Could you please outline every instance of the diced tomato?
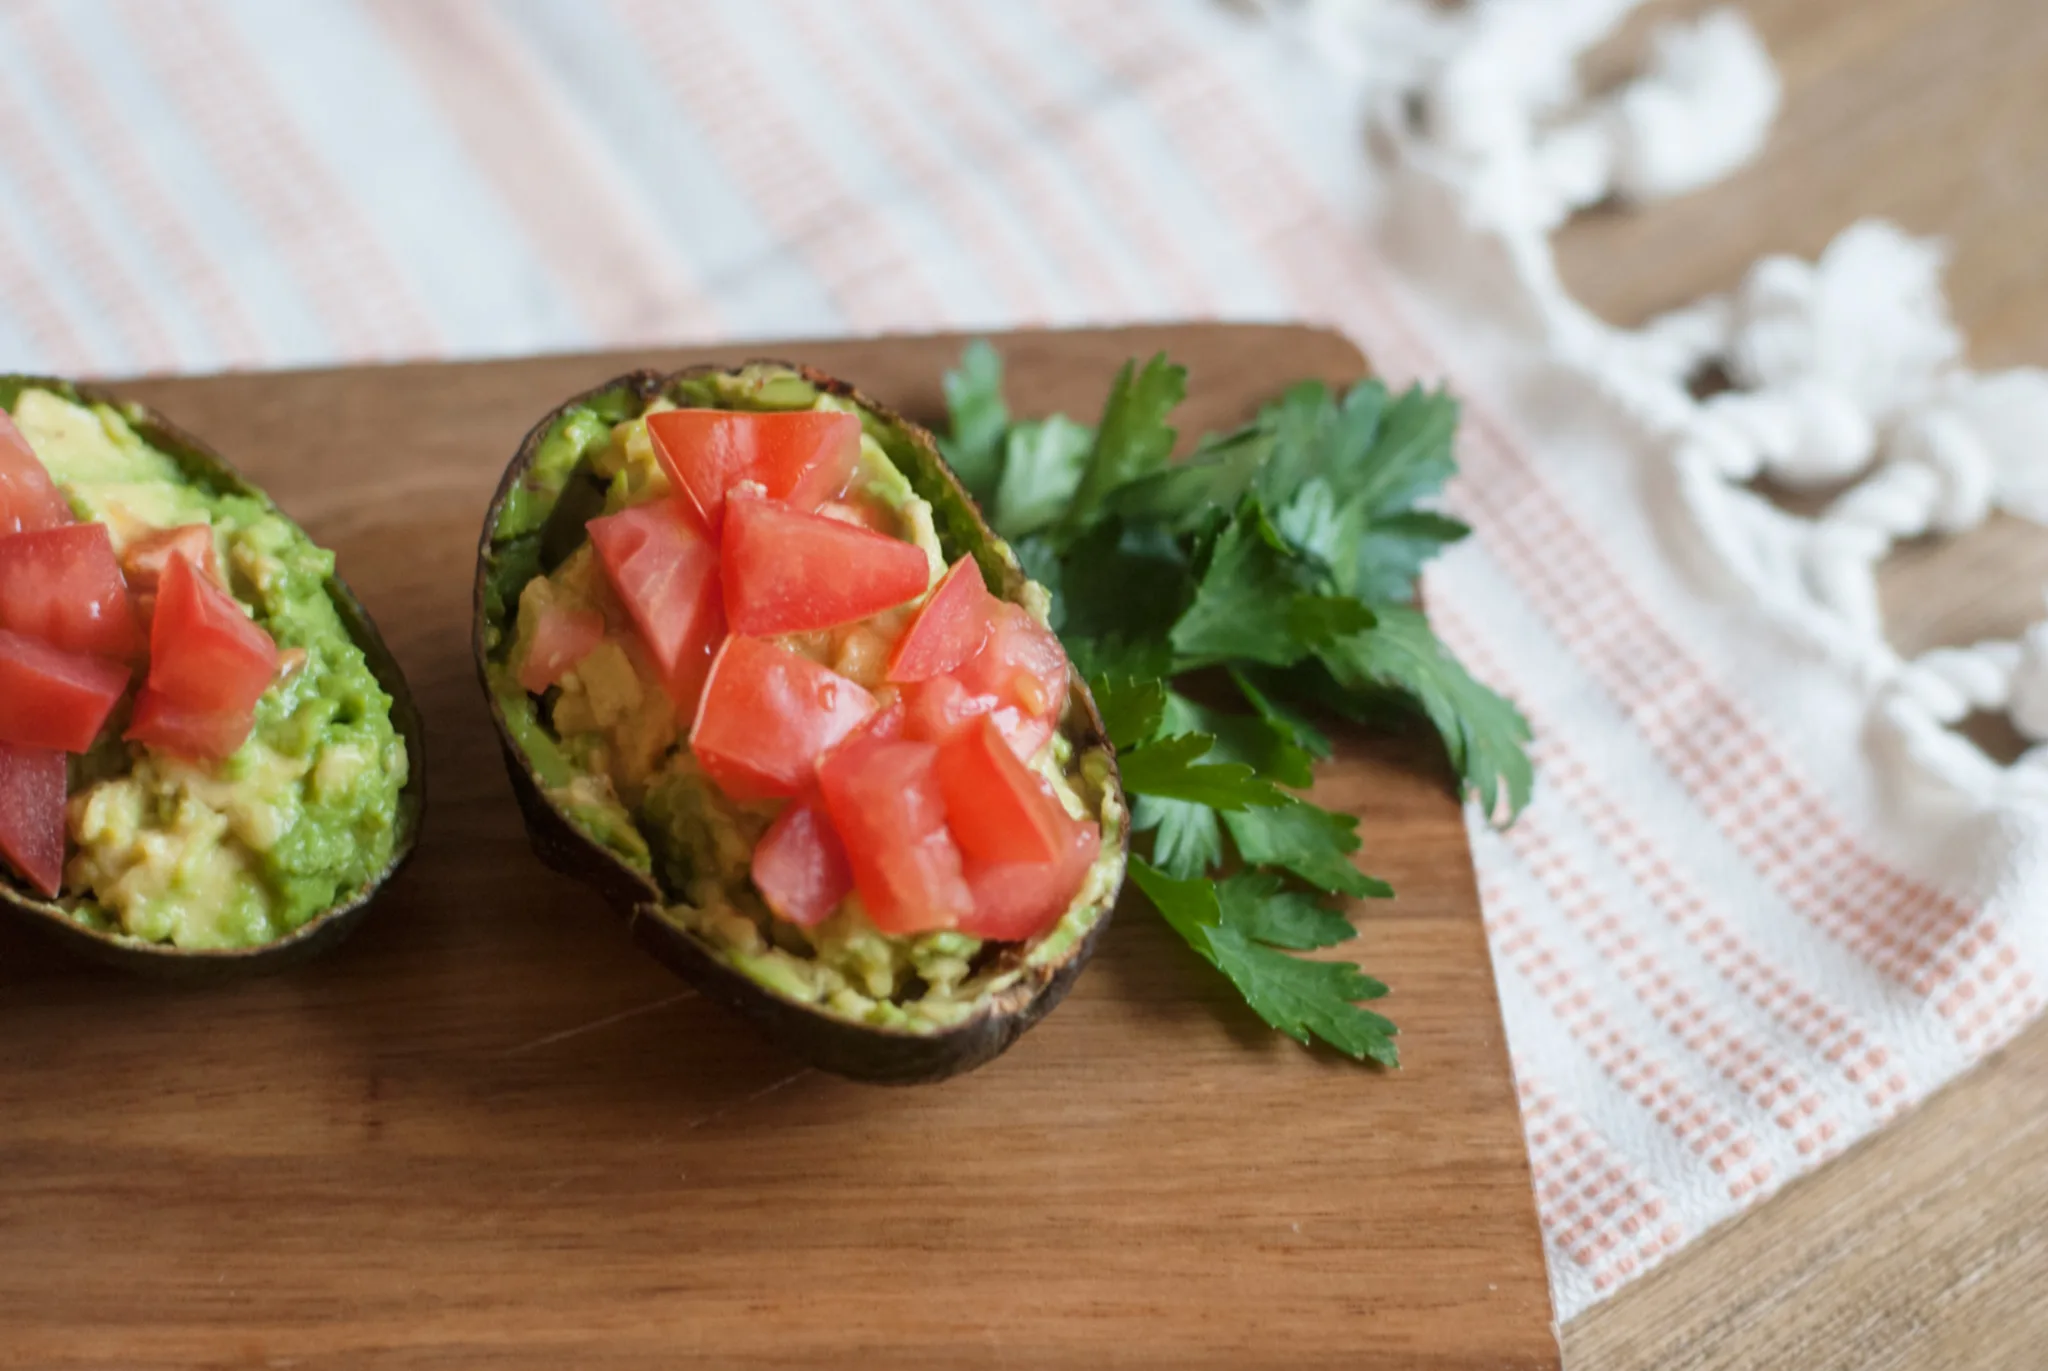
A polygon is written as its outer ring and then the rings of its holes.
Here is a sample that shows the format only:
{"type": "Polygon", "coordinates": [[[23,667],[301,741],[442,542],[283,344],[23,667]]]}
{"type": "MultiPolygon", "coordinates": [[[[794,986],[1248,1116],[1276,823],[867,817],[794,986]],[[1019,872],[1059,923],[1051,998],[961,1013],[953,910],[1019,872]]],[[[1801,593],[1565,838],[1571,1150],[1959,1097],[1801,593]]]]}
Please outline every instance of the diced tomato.
{"type": "Polygon", "coordinates": [[[41,640],[66,651],[124,659],[139,655],[144,645],[107,527],[87,522],[0,538],[0,626],[41,640]]]}
{"type": "Polygon", "coordinates": [[[94,657],[66,652],[32,638],[0,629],[0,742],[18,747],[80,753],[88,751],[126,687],[130,674],[125,667],[94,657]]]}
{"type": "Polygon", "coordinates": [[[163,572],[151,629],[148,688],[188,710],[237,715],[252,708],[277,676],[280,662],[279,649],[269,634],[249,617],[230,593],[204,575],[187,557],[172,557],[163,572]]]}
{"type": "Polygon", "coordinates": [[[889,662],[888,680],[899,683],[920,681],[955,670],[983,650],[989,636],[997,601],[987,590],[973,556],[963,556],[949,569],[896,646],[889,662]]]}
{"type": "Polygon", "coordinates": [[[1023,941],[1050,929],[1068,909],[1100,852],[1101,838],[1098,826],[1092,822],[1074,822],[1060,860],[1046,863],[970,863],[964,872],[973,900],[973,911],[958,924],[961,931],[994,941],[1023,941]]]}
{"type": "Polygon", "coordinates": [[[953,836],[967,858],[980,863],[1053,862],[1063,849],[1072,821],[1045,781],[1018,760],[993,720],[985,716],[975,725],[965,729],[939,748],[937,770],[953,836]]]}
{"type": "Polygon", "coordinates": [[[903,694],[907,709],[905,735],[916,740],[943,744],[983,715],[991,718],[1019,759],[1029,761],[1051,736],[1055,725],[1052,718],[1027,717],[1017,706],[1001,704],[994,695],[974,695],[954,676],[940,676],[905,687],[903,694]]]}
{"type": "Polygon", "coordinates": [[[174,557],[189,559],[206,577],[225,586],[211,527],[202,523],[152,531],[130,541],[121,553],[121,566],[131,591],[139,595],[154,595],[164,571],[174,557]]]}
{"type": "Polygon", "coordinates": [[[845,846],[856,887],[872,923],[886,933],[902,933],[954,927],[972,912],[972,897],[965,880],[960,852],[946,826],[946,808],[936,772],[937,747],[927,743],[871,738],[834,750],[818,768],[819,785],[828,812],[845,846]]]}
{"type": "Polygon", "coordinates": [[[997,602],[987,645],[954,673],[971,694],[995,696],[1001,704],[1015,705],[1029,719],[1056,720],[1067,702],[1069,662],[1057,636],[1016,603],[997,602]]]}
{"type": "Polygon", "coordinates": [[[55,528],[73,522],[71,510],[49,474],[5,410],[0,410],[0,537],[55,528]]]}
{"type": "Polygon", "coordinates": [[[862,620],[920,596],[929,586],[929,562],[918,546],[815,514],[803,513],[762,499],[740,498],[727,503],[721,562],[727,616],[734,633],[765,636],[829,628],[862,620]]]}
{"type": "Polygon", "coordinates": [[[217,760],[232,756],[248,738],[254,726],[254,707],[209,709],[182,704],[146,685],[138,694],[125,739],[192,759],[217,760]]]}
{"type": "Polygon", "coordinates": [[[0,744],[0,855],[38,891],[53,898],[60,892],[64,852],[67,763],[62,751],[21,748],[0,744]]]}
{"type": "Polygon", "coordinates": [[[813,793],[792,802],[774,822],[755,849],[751,867],[752,878],[765,903],[777,916],[803,927],[811,927],[826,919],[854,887],[845,850],[818,797],[813,793]]]}
{"type": "Polygon", "coordinates": [[[818,759],[878,708],[874,697],[862,687],[788,649],[736,634],[728,638],[713,663],[690,739],[691,749],[706,773],[732,798],[743,801],[794,796],[809,786],[818,759]]]}
{"type": "Polygon", "coordinates": [[[518,678],[521,688],[538,695],[550,688],[603,641],[605,630],[604,617],[595,610],[550,606],[538,619],[527,655],[519,668],[518,678]]]}
{"type": "Polygon", "coordinates": [[[684,720],[693,719],[712,657],[727,632],[719,588],[718,545],[694,511],[681,499],[666,499],[589,521],[588,532],[612,586],[629,613],[684,720]]]}
{"type": "Polygon", "coordinates": [[[860,455],[860,422],[854,415],[834,412],[736,412],[682,408],[649,416],[648,430],[656,455],[678,489],[684,491],[711,527],[718,527],[731,487],[748,480],[760,486],[768,498],[807,513],[839,495],[851,480],[860,455]]]}

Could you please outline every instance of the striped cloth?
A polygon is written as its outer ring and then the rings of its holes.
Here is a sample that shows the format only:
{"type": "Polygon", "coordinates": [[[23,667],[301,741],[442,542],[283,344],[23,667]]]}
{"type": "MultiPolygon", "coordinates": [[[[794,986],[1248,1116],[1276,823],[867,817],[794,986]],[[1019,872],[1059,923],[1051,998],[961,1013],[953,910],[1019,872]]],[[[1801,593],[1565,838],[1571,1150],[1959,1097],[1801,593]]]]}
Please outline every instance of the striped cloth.
{"type": "Polygon", "coordinates": [[[2009,1035],[2037,1007],[2026,956],[1941,879],[1936,855],[1875,839],[1891,820],[1857,790],[1856,715],[1779,641],[1727,615],[1679,574],[1653,529],[1628,441],[1577,408],[1528,404],[1528,366],[1368,252],[1358,223],[1371,189],[1347,100],[1261,32],[1207,0],[120,0],[4,0],[0,29],[0,368],[113,375],[508,354],[746,337],[1188,318],[1303,319],[1342,327],[1394,378],[1448,376],[1468,402],[1458,507],[1480,534],[1433,573],[1431,601],[1455,647],[1525,704],[1540,735],[1541,795],[1521,825],[1474,834],[1560,1310],[1568,1318],[1702,1231],[1876,1126],[2009,1035]]]}

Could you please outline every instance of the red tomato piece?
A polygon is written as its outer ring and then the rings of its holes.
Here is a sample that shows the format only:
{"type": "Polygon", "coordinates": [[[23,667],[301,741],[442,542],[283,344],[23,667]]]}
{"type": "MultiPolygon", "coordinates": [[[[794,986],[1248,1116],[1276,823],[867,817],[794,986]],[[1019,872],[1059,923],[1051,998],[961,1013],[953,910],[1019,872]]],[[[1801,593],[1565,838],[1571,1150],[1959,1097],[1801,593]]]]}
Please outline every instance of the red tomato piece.
{"type": "Polygon", "coordinates": [[[777,916],[803,927],[815,926],[829,916],[853,888],[853,879],[843,844],[815,792],[795,801],[775,820],[754,851],[751,867],[753,881],[764,901],[777,916]]]}
{"type": "Polygon", "coordinates": [[[0,744],[0,855],[42,894],[54,897],[60,892],[65,842],[65,815],[67,766],[64,754],[57,750],[20,748],[0,744]]]}
{"type": "Polygon", "coordinates": [[[1066,846],[1067,830],[1074,824],[1045,781],[1017,759],[994,720],[984,715],[976,725],[964,729],[938,749],[937,772],[949,817],[949,828],[965,857],[981,863],[1041,863],[1054,861],[1066,846]]]}
{"type": "Polygon", "coordinates": [[[555,606],[545,611],[536,623],[533,639],[518,675],[519,684],[530,693],[539,694],[550,688],[603,641],[605,630],[604,616],[594,610],[555,606]]]}
{"type": "Polygon", "coordinates": [[[743,801],[794,796],[809,787],[818,759],[877,709],[875,698],[859,685],[788,649],[736,634],[727,639],[713,663],[690,739],[691,748],[706,773],[732,798],[743,801]]]}
{"type": "Polygon", "coordinates": [[[627,610],[684,720],[693,719],[712,658],[727,631],[719,590],[718,545],[685,501],[666,499],[589,521],[588,532],[613,588],[627,610]]]}
{"type": "Polygon", "coordinates": [[[121,566],[131,591],[139,595],[153,595],[170,561],[178,556],[190,560],[204,575],[218,584],[225,585],[211,528],[203,523],[153,531],[130,541],[121,554],[121,566]]]}
{"type": "Polygon", "coordinates": [[[107,527],[86,522],[0,538],[0,627],[36,638],[66,651],[117,658],[131,658],[145,646],[107,527]]]}
{"type": "Polygon", "coordinates": [[[748,480],[760,486],[767,498],[808,513],[843,492],[853,475],[860,453],[860,423],[855,415],[832,412],[742,412],[684,409],[649,415],[648,430],[656,455],[678,490],[684,492],[711,527],[718,527],[731,487],[748,480]]]}
{"type": "Polygon", "coordinates": [[[765,636],[829,628],[862,620],[918,597],[928,588],[930,571],[925,553],[915,545],[816,514],[805,513],[761,499],[736,499],[727,504],[721,563],[727,617],[735,634],[765,636]]]}
{"type": "Polygon", "coordinates": [[[203,760],[219,760],[233,755],[248,738],[254,727],[254,707],[211,709],[183,704],[147,686],[138,694],[125,739],[188,758],[203,760]]]}
{"type": "Polygon", "coordinates": [[[905,734],[914,740],[945,743],[980,717],[990,717],[1020,760],[1028,761],[1053,734],[1054,719],[1027,717],[1016,705],[1003,705],[993,695],[974,695],[954,676],[940,676],[905,687],[904,696],[907,708],[905,734]]]}
{"type": "Polygon", "coordinates": [[[902,683],[921,681],[955,670],[983,650],[989,636],[996,600],[987,589],[973,556],[963,556],[949,569],[893,651],[888,668],[888,681],[902,683]]]}
{"type": "Polygon", "coordinates": [[[1069,662],[1057,636],[1016,603],[997,602],[989,636],[985,648],[954,673],[971,694],[995,696],[1000,704],[1015,705],[1027,719],[1056,720],[1065,706],[1068,687],[1069,662]]]}
{"type": "Polygon", "coordinates": [[[94,657],[66,652],[32,638],[0,629],[0,742],[18,747],[80,753],[88,751],[127,685],[130,673],[125,667],[94,657]]]}
{"type": "Polygon", "coordinates": [[[74,522],[71,509],[48,473],[6,411],[0,409],[0,537],[55,528],[74,522]]]}
{"type": "Polygon", "coordinates": [[[1050,929],[1068,909],[1101,851],[1100,828],[1091,821],[1074,822],[1060,860],[1046,863],[969,863],[965,875],[974,903],[973,911],[958,924],[961,931],[994,941],[1024,941],[1050,929]]]}
{"type": "Polygon", "coordinates": [[[171,557],[163,573],[151,628],[148,688],[184,708],[212,713],[238,714],[251,709],[277,676],[281,661],[277,644],[263,628],[252,620],[230,593],[204,575],[187,557],[171,557]]]}
{"type": "Polygon", "coordinates": [[[833,751],[818,768],[818,782],[828,812],[845,846],[855,885],[871,920],[883,932],[903,933],[955,927],[972,912],[972,897],[965,881],[961,854],[946,826],[946,806],[936,772],[937,748],[930,744],[870,737],[833,751]]]}

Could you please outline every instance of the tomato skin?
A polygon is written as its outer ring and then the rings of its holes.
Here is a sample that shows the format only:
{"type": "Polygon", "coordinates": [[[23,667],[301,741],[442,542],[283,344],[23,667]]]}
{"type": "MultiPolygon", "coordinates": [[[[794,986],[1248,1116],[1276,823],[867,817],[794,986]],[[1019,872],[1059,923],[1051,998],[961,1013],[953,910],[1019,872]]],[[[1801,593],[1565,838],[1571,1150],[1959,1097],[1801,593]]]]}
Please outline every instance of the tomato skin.
{"type": "Polygon", "coordinates": [[[62,751],[21,748],[0,744],[0,856],[41,893],[52,898],[60,893],[65,842],[67,763],[62,751]]]}
{"type": "Polygon", "coordinates": [[[1094,822],[1075,821],[1060,860],[1047,863],[969,863],[965,875],[973,900],[973,910],[959,924],[960,930],[993,941],[1023,941],[1047,931],[1057,923],[1079,891],[1101,848],[1101,832],[1094,822]]]}
{"type": "Polygon", "coordinates": [[[66,651],[123,659],[139,656],[145,644],[106,526],[87,522],[0,538],[0,627],[30,636],[66,651]]]}
{"type": "Polygon", "coordinates": [[[700,766],[729,797],[741,801],[793,797],[809,787],[819,758],[877,710],[875,698],[860,686],[786,648],[736,634],[727,639],[713,663],[689,741],[700,766]]]}
{"type": "Polygon", "coordinates": [[[163,573],[151,627],[147,687],[178,705],[198,712],[238,714],[251,709],[278,675],[281,655],[272,637],[249,617],[232,595],[203,574],[188,557],[171,557],[163,573]]]}
{"type": "Polygon", "coordinates": [[[138,694],[124,739],[191,759],[220,760],[233,755],[248,738],[254,727],[254,707],[210,709],[183,704],[146,685],[138,694]]]}
{"type": "Polygon", "coordinates": [[[1069,662],[1057,636],[1017,604],[999,601],[995,606],[989,637],[983,649],[954,673],[971,694],[995,696],[1000,704],[1015,705],[1026,718],[1056,721],[1067,702],[1069,662]]]}
{"type": "Polygon", "coordinates": [[[1018,759],[1028,762],[1054,733],[1054,720],[1028,717],[1014,705],[1002,705],[994,695],[973,695],[955,676],[940,676],[905,687],[903,694],[906,702],[906,735],[917,740],[944,744],[985,715],[993,721],[1018,759]]]}
{"type": "Polygon", "coordinates": [[[595,610],[549,607],[537,622],[532,642],[516,676],[521,687],[530,693],[541,694],[551,687],[585,658],[603,641],[605,633],[604,617],[595,610]]]}
{"type": "Polygon", "coordinates": [[[121,567],[131,591],[139,596],[153,596],[171,560],[180,557],[188,559],[209,579],[225,587],[226,582],[220,567],[211,527],[202,523],[154,531],[130,541],[121,554],[121,567]]]}
{"type": "Polygon", "coordinates": [[[733,498],[726,505],[721,561],[727,619],[734,634],[766,636],[825,629],[857,622],[918,597],[930,586],[930,567],[925,553],[918,546],[820,515],[801,512],[758,498],[733,498]]]}
{"type": "Polygon", "coordinates": [[[779,917],[803,927],[812,927],[828,918],[854,887],[845,849],[815,791],[791,803],[773,823],[754,851],[750,874],[765,903],[779,917]]]}
{"type": "Polygon", "coordinates": [[[130,672],[124,667],[101,659],[67,652],[19,634],[0,629],[0,700],[7,704],[0,712],[0,742],[22,748],[81,753],[89,750],[128,683],[130,672]]]}
{"type": "Polygon", "coordinates": [[[612,586],[661,673],[667,689],[683,720],[693,720],[714,653],[727,632],[719,589],[718,546],[701,520],[682,500],[670,498],[591,520],[586,528],[612,586]]]}
{"type": "Polygon", "coordinates": [[[841,494],[851,480],[860,456],[860,424],[856,415],[834,412],[748,412],[684,409],[650,415],[646,426],[660,464],[712,529],[719,527],[732,486],[746,481],[759,485],[767,498],[806,513],[841,494]]]}
{"type": "Polygon", "coordinates": [[[946,826],[946,810],[936,771],[937,748],[933,744],[866,737],[832,752],[818,768],[818,783],[828,812],[845,846],[856,887],[872,923],[883,932],[897,934],[955,927],[972,912],[972,897],[964,878],[961,854],[946,826]]]}
{"type": "Polygon", "coordinates": [[[960,558],[943,577],[891,654],[887,679],[900,684],[921,681],[953,671],[981,652],[988,639],[996,600],[987,590],[972,555],[960,558]]]}
{"type": "Polygon", "coordinates": [[[978,863],[1045,863],[1055,861],[1067,844],[1067,832],[1073,822],[1044,780],[1030,770],[1015,756],[994,720],[986,715],[938,748],[937,772],[947,809],[949,827],[965,858],[978,863]]]}
{"type": "Polygon", "coordinates": [[[74,522],[69,505],[5,409],[0,409],[0,537],[57,528],[74,522]]]}

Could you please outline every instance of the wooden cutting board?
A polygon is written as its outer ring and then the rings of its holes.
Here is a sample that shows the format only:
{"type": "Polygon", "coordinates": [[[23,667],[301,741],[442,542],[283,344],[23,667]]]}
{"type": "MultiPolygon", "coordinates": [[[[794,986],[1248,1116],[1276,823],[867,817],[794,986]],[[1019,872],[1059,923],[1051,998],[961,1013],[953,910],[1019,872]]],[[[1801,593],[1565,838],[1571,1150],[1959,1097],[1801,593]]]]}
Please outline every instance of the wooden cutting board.
{"type": "MultiPolygon", "coordinates": [[[[353,940],[326,961],[264,981],[208,990],[163,987],[72,963],[22,933],[0,932],[0,1362],[17,1367],[898,1366],[1546,1368],[1559,1364],[1522,1136],[1460,813],[1429,741],[1348,739],[1317,793],[1363,816],[1364,862],[1401,894],[1360,910],[1362,963],[1391,984],[1406,1068],[1389,1074],[1302,1049],[1265,1029],[1147,910],[1126,907],[1068,1003],[992,1067],[940,1086],[894,1091],[828,1079],[769,1049],[638,952],[593,896],[528,855],[467,651],[473,548],[490,490],[526,428],[561,398],[626,369],[769,355],[818,364],[928,422],[962,338],[915,338],[146,382],[123,388],[213,441],[331,548],[404,664],[427,719],[431,801],[423,847],[353,940]]],[[[1203,325],[1000,338],[1018,411],[1093,414],[1118,363],[1164,347],[1193,370],[1184,435],[1235,424],[1294,378],[1355,379],[1363,361],[1337,336],[1298,328],[1203,325]]]]}

